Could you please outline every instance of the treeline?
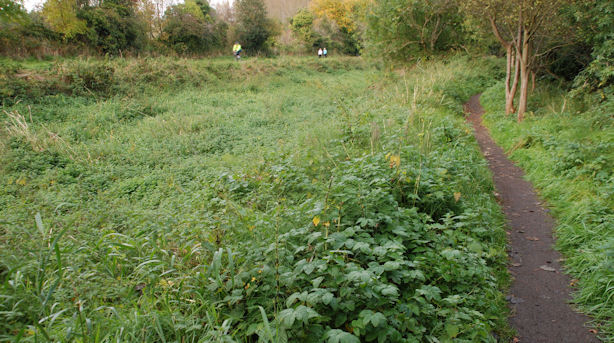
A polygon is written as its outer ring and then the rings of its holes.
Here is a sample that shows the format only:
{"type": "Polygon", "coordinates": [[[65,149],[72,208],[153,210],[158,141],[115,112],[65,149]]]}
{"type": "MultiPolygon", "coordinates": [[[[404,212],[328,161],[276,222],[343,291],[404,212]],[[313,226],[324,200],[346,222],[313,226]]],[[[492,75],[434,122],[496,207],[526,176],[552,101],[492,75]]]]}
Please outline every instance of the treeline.
{"type": "Polygon", "coordinates": [[[39,10],[28,13],[14,0],[0,0],[0,53],[9,56],[31,56],[83,54],[116,55],[157,54],[201,55],[227,53],[235,39],[241,43],[248,54],[312,53],[319,47],[327,47],[330,52],[354,55],[365,54],[393,61],[427,58],[453,50],[488,52],[507,56],[506,107],[509,113],[517,111],[521,120],[526,106],[526,95],[534,85],[536,78],[545,77],[563,81],[575,81],[575,88],[586,90],[604,90],[614,82],[614,43],[614,4],[607,0],[576,1],[572,0],[376,0],[311,0],[307,5],[301,0],[292,1],[294,14],[278,13],[275,20],[269,17],[267,7],[275,6],[274,0],[237,0],[231,5],[228,1],[214,8],[205,0],[190,0],[177,4],[162,0],[47,0],[39,10]],[[515,104],[516,92],[520,92],[520,102],[515,104]]]}
{"type": "Polygon", "coordinates": [[[47,0],[40,9],[28,13],[17,3],[12,0],[0,0],[0,53],[7,56],[20,57],[34,56],[39,58],[48,55],[111,55],[118,56],[147,54],[152,55],[208,55],[220,53],[234,40],[246,41],[245,46],[257,53],[268,53],[272,46],[269,40],[277,30],[273,20],[267,18],[263,0],[238,0],[232,6],[221,7],[219,11],[212,8],[206,0],[189,0],[182,3],[169,4],[167,0],[47,0]]]}

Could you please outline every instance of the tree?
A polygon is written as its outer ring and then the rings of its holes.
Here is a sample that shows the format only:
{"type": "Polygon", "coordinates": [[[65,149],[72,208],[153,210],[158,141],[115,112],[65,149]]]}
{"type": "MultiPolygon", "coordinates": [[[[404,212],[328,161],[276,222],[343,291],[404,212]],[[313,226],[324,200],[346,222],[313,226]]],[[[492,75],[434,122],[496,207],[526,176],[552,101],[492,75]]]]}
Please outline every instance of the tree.
{"type": "Polygon", "coordinates": [[[268,50],[267,41],[272,35],[273,31],[273,24],[267,17],[266,9],[263,0],[237,0],[235,3],[236,25],[236,32],[237,38],[245,49],[255,51],[264,51],[268,50]]]}
{"type": "Polygon", "coordinates": [[[517,113],[518,121],[522,121],[527,110],[528,92],[531,75],[535,76],[535,64],[537,60],[546,50],[551,49],[545,40],[556,35],[560,30],[560,10],[571,0],[468,0],[464,2],[464,7],[468,14],[482,20],[488,24],[489,28],[505,50],[507,57],[505,86],[506,90],[506,113],[514,113],[514,100],[516,95],[518,80],[520,80],[520,89],[517,113]]]}
{"type": "Polygon", "coordinates": [[[587,46],[592,48],[591,56],[592,60],[586,68],[576,77],[575,86],[579,89],[583,89],[587,91],[592,91],[614,85],[614,2],[607,0],[595,0],[588,2],[577,2],[571,7],[569,12],[571,21],[575,28],[579,37],[587,46]]]}
{"type": "Polygon", "coordinates": [[[382,0],[375,3],[369,18],[368,38],[373,50],[391,59],[406,59],[417,54],[426,53],[432,53],[449,49],[460,44],[462,40],[462,18],[459,13],[457,0],[382,0]]]}
{"type": "Polygon", "coordinates": [[[97,6],[90,5],[95,2],[91,0],[86,2],[78,12],[78,17],[82,19],[86,22],[87,30],[84,35],[85,40],[100,53],[117,55],[121,55],[127,51],[139,51],[146,47],[148,43],[146,33],[148,32],[147,23],[142,16],[137,15],[136,7],[138,2],[130,0],[103,0],[99,1],[97,6]]]}
{"type": "Polygon", "coordinates": [[[63,35],[65,39],[71,38],[77,34],[84,33],[87,29],[85,21],[77,17],[77,4],[75,0],[47,0],[44,5],[42,12],[45,20],[53,30],[63,35]]]}
{"type": "Polygon", "coordinates": [[[313,27],[314,22],[315,18],[314,14],[308,9],[302,9],[297,12],[295,16],[291,20],[291,29],[294,35],[302,42],[306,49],[312,49],[318,40],[318,36],[313,27]]]}
{"type": "Polygon", "coordinates": [[[18,20],[24,18],[26,14],[22,6],[18,3],[12,0],[0,0],[0,23],[5,22],[18,20]]]}
{"type": "Polygon", "coordinates": [[[314,23],[315,31],[328,40],[336,43],[345,54],[358,55],[362,48],[363,37],[365,29],[367,1],[361,0],[314,0],[310,7],[317,19],[314,23]]]}
{"type": "Polygon", "coordinates": [[[178,53],[199,53],[209,51],[215,48],[220,47],[224,44],[226,32],[226,24],[215,20],[212,16],[212,9],[206,1],[196,1],[189,0],[184,3],[172,6],[168,8],[165,14],[165,19],[163,39],[165,43],[178,53]]]}

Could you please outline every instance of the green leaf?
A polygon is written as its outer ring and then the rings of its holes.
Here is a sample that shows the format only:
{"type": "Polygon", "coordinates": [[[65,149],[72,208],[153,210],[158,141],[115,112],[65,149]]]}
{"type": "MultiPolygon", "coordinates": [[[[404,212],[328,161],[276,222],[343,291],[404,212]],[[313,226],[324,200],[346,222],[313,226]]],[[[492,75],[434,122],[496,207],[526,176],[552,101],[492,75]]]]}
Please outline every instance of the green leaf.
{"type": "Polygon", "coordinates": [[[308,263],[303,267],[303,271],[308,275],[312,273],[315,268],[315,264],[313,263],[308,263]]]}
{"type": "Polygon", "coordinates": [[[373,326],[378,327],[385,325],[387,322],[387,320],[383,313],[377,312],[373,314],[370,320],[373,326]]]}
{"type": "Polygon", "coordinates": [[[355,336],[347,332],[337,329],[331,329],[325,334],[324,338],[325,338],[327,343],[360,343],[360,340],[355,336]]]}
{"type": "Polygon", "coordinates": [[[323,294],[321,299],[323,304],[327,305],[330,304],[334,297],[334,295],[332,293],[328,292],[324,294],[323,294]]]}
{"type": "Polygon", "coordinates": [[[387,285],[381,290],[381,294],[385,296],[399,297],[398,296],[399,294],[398,289],[396,286],[392,285],[387,285]]]}
{"type": "Polygon", "coordinates": [[[317,279],[312,280],[312,284],[314,288],[318,288],[321,283],[324,279],[324,277],[320,276],[322,277],[315,278],[317,279]]]}
{"type": "Polygon", "coordinates": [[[278,313],[278,319],[285,327],[290,328],[294,324],[295,320],[295,313],[294,309],[286,309],[278,313]]]}
{"type": "Polygon", "coordinates": [[[445,328],[446,334],[447,332],[448,337],[453,338],[454,338],[458,335],[459,331],[459,326],[454,324],[448,323],[445,328]]]}
{"type": "Polygon", "coordinates": [[[303,305],[299,305],[294,311],[294,315],[295,319],[300,320],[305,324],[307,324],[309,320],[309,319],[317,317],[319,317],[319,315],[316,311],[309,307],[303,305]]]}

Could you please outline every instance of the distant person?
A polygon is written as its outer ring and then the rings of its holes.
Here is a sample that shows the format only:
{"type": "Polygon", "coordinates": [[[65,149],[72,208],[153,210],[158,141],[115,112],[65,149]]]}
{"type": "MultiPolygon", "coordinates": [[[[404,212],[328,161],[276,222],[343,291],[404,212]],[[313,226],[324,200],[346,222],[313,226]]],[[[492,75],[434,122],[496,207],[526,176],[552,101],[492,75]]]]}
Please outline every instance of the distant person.
{"type": "Polygon", "coordinates": [[[321,58],[323,54],[323,52],[322,48],[319,48],[318,53],[318,57],[321,58]]]}
{"type": "Polygon", "coordinates": [[[237,60],[240,59],[240,54],[242,50],[242,48],[239,42],[235,42],[235,44],[233,46],[233,54],[236,58],[237,60]]]}
{"type": "Polygon", "coordinates": [[[323,50],[323,55],[326,59],[327,55],[327,50],[325,47],[323,50]]]}

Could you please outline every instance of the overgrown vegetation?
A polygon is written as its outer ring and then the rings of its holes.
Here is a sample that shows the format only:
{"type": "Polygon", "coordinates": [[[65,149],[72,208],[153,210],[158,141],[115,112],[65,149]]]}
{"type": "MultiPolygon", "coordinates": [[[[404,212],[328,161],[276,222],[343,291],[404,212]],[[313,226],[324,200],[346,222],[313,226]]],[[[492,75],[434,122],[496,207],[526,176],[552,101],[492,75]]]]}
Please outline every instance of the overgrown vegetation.
{"type": "Polygon", "coordinates": [[[513,118],[505,115],[501,110],[503,86],[496,85],[483,94],[482,101],[487,110],[486,123],[495,139],[526,172],[528,177],[539,189],[541,194],[550,205],[558,221],[556,230],[557,246],[565,256],[565,268],[575,279],[573,285],[579,287],[574,299],[584,310],[599,322],[606,322],[601,329],[601,337],[608,342],[614,341],[614,291],[610,285],[614,277],[614,231],[614,141],[614,102],[611,97],[603,98],[598,94],[583,99],[574,98],[554,87],[546,87],[534,96],[534,103],[529,105],[536,110],[520,125],[515,124],[513,118]]]}
{"type": "Polygon", "coordinates": [[[82,96],[103,99],[119,95],[134,97],[142,92],[155,93],[164,90],[169,91],[183,88],[210,85],[218,86],[220,82],[241,80],[255,75],[275,73],[280,74],[290,73],[298,69],[303,69],[323,71],[361,69],[366,68],[366,63],[360,60],[341,57],[327,62],[284,58],[247,64],[238,64],[229,59],[194,60],[173,58],[115,59],[68,59],[55,62],[30,63],[7,60],[0,60],[0,101],[6,105],[21,102],[27,104],[51,101],[47,96],[54,95],[82,96]]]}
{"type": "MultiPolygon", "coordinates": [[[[486,86],[484,75],[492,75],[497,65],[489,60],[418,64],[411,73],[383,75],[357,59],[329,60],[319,63],[269,60],[227,64],[231,78],[201,81],[199,73],[188,73],[182,87],[161,91],[157,86],[174,80],[165,72],[168,61],[147,64],[152,70],[131,83],[138,90],[114,94],[115,82],[96,100],[73,93],[50,95],[4,107],[3,134],[0,143],[1,174],[0,213],[0,336],[2,340],[123,341],[300,341],[329,342],[388,341],[495,342],[494,332],[506,337],[506,307],[501,291],[506,282],[503,222],[484,161],[459,113],[460,103],[448,94],[461,94],[450,85],[475,89],[486,86]]],[[[139,61],[112,62],[114,77],[131,67],[139,61]]],[[[178,64],[196,70],[204,69],[199,62],[185,61],[178,64]]],[[[98,61],[81,61],[85,69],[96,68],[98,61]]]]}

